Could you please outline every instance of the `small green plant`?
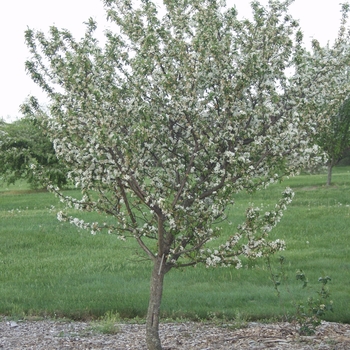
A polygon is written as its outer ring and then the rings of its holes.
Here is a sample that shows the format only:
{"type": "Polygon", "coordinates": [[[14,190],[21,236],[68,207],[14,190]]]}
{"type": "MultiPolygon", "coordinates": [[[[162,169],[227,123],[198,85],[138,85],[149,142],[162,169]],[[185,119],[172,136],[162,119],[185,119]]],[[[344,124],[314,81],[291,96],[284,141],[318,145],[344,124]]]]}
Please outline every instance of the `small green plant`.
{"type": "Polygon", "coordinates": [[[211,312],[211,311],[207,313],[207,318],[209,321],[211,323],[218,327],[223,325],[222,324],[225,322],[225,316],[224,314],[220,315],[216,312],[211,312]]]}
{"type": "Polygon", "coordinates": [[[235,314],[235,316],[233,324],[229,326],[229,328],[238,329],[246,328],[248,325],[248,320],[246,316],[242,313],[238,311],[235,314]]]}
{"type": "Polygon", "coordinates": [[[211,323],[218,327],[223,327],[233,329],[239,329],[246,328],[248,324],[248,322],[247,317],[243,314],[241,312],[237,311],[234,318],[232,319],[227,317],[225,313],[220,314],[213,312],[208,312],[208,316],[207,317],[210,322],[211,323]]]}
{"type": "Polygon", "coordinates": [[[106,334],[115,334],[119,332],[120,330],[118,324],[121,321],[120,316],[118,312],[108,311],[105,315],[99,318],[99,320],[93,322],[92,325],[92,329],[97,332],[99,333],[106,334]]]}
{"type": "Polygon", "coordinates": [[[285,258],[284,256],[280,256],[279,259],[280,271],[276,274],[272,269],[271,261],[269,256],[267,256],[266,259],[267,268],[270,274],[270,279],[272,282],[274,286],[274,288],[278,297],[280,297],[280,291],[279,287],[281,284],[281,280],[287,280],[286,275],[283,266],[284,266],[285,258]]]}
{"type": "MultiPolygon", "coordinates": [[[[293,305],[295,306],[295,314],[287,317],[286,318],[298,323],[299,327],[298,331],[300,335],[310,335],[314,334],[318,325],[320,325],[322,317],[324,316],[327,311],[333,311],[333,304],[332,300],[329,300],[330,294],[327,284],[332,279],[328,276],[324,277],[321,277],[317,280],[322,283],[320,291],[317,292],[318,296],[316,297],[309,297],[306,302],[299,302],[293,301],[293,305]]],[[[287,282],[288,278],[284,270],[284,265],[285,259],[282,255],[279,259],[280,271],[276,274],[272,268],[270,259],[267,257],[267,266],[270,273],[270,278],[273,283],[277,295],[280,299],[280,290],[281,280],[287,283],[286,284],[287,293],[292,294],[287,282]]],[[[295,279],[302,282],[302,288],[306,288],[308,284],[308,280],[303,270],[297,270],[295,279]]]]}
{"type": "MultiPolygon", "coordinates": [[[[309,297],[306,303],[295,303],[296,311],[295,317],[299,325],[299,335],[311,335],[315,333],[317,326],[321,324],[321,319],[327,311],[333,311],[333,304],[332,300],[328,300],[330,296],[330,293],[326,283],[332,279],[328,276],[324,277],[321,277],[317,280],[322,283],[321,289],[317,293],[319,297],[309,297]]],[[[305,275],[302,270],[298,270],[296,276],[297,280],[302,281],[304,289],[306,287],[308,282],[305,275]]]]}

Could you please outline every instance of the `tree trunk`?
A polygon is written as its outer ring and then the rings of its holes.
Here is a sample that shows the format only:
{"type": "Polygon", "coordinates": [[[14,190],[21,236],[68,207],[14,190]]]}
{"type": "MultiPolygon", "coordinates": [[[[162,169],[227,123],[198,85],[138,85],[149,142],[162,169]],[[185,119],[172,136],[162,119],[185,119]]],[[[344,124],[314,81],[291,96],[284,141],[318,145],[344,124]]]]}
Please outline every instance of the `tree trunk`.
{"type": "Polygon", "coordinates": [[[150,296],[148,309],[146,321],[146,341],[148,350],[161,350],[162,348],[159,336],[159,322],[161,301],[162,297],[164,276],[169,269],[166,267],[164,255],[157,257],[154,263],[151,280],[150,287],[150,296]]]}
{"type": "Polygon", "coordinates": [[[327,182],[327,186],[330,186],[331,184],[332,174],[333,162],[329,162],[328,165],[328,169],[327,182]]]}

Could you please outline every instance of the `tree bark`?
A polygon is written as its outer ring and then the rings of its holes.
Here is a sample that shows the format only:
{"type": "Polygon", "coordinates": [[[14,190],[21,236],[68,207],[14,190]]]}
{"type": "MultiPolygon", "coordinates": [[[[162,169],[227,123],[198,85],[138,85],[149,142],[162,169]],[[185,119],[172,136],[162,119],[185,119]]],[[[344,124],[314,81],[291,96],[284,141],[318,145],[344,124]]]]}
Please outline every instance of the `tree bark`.
{"type": "Polygon", "coordinates": [[[161,342],[159,335],[159,326],[160,310],[163,288],[164,277],[167,271],[169,270],[166,266],[164,255],[162,256],[158,256],[155,260],[151,278],[150,289],[150,296],[148,310],[146,320],[146,341],[148,350],[162,350],[161,342]]]}
{"type": "Polygon", "coordinates": [[[331,184],[332,175],[332,171],[334,164],[334,162],[332,161],[328,163],[328,167],[327,182],[327,186],[330,186],[331,184]]]}

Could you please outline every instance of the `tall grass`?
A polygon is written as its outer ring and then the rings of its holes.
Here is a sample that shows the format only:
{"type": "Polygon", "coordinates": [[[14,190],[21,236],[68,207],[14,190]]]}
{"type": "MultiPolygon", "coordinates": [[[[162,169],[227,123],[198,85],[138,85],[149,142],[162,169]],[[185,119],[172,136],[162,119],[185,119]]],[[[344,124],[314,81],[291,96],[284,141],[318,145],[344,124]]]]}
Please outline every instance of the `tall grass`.
{"type": "MultiPolygon", "coordinates": [[[[272,236],[284,239],[287,244],[287,250],[283,252],[285,277],[280,287],[280,297],[276,295],[266,263],[261,259],[240,270],[220,268],[208,269],[202,266],[172,271],[166,276],[164,296],[162,306],[163,317],[205,318],[210,313],[224,314],[228,317],[233,317],[238,313],[252,319],[281,318],[296,311],[292,301],[304,301],[319,289],[318,278],[323,275],[329,275],[332,279],[329,286],[334,304],[334,313],[327,316],[330,321],[350,322],[350,198],[350,167],[335,168],[332,187],[325,187],[326,175],[301,175],[253,195],[241,194],[237,196],[235,206],[229,209],[229,217],[237,224],[243,220],[245,208],[252,202],[270,209],[277,201],[283,188],[288,185],[294,189],[296,196],[280,223],[272,232],[272,236]],[[309,280],[309,286],[303,289],[295,277],[296,269],[303,269],[309,280]]],[[[30,191],[24,183],[14,186],[0,189],[0,314],[16,316],[33,315],[65,317],[77,319],[97,318],[109,311],[117,311],[123,318],[144,317],[147,308],[151,265],[140,252],[133,240],[122,242],[112,235],[100,234],[93,236],[87,232],[57,221],[56,214],[59,204],[54,196],[44,191],[30,191]]],[[[279,272],[278,256],[272,258],[272,267],[275,273],[279,272]]],[[[224,230],[226,236],[234,232],[234,226],[225,225],[224,230]]]]}

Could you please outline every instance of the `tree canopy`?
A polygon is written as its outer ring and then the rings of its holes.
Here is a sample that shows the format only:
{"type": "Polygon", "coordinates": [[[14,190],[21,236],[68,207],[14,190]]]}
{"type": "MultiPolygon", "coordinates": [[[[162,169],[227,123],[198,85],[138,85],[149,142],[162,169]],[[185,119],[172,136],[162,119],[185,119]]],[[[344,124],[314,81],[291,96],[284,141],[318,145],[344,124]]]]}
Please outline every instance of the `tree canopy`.
{"type": "Polygon", "coordinates": [[[67,184],[66,169],[61,165],[59,165],[52,143],[39,124],[27,118],[23,118],[8,124],[0,120],[0,180],[8,184],[12,184],[21,179],[27,181],[31,187],[35,188],[43,186],[48,181],[56,185],[61,186],[67,184]],[[40,167],[46,181],[42,182],[43,178],[37,176],[37,170],[34,172],[34,168],[40,167]]]}
{"type": "Polygon", "coordinates": [[[333,167],[339,163],[348,153],[350,149],[350,100],[346,100],[342,106],[330,116],[327,123],[322,123],[317,129],[317,133],[315,136],[316,142],[325,153],[326,160],[326,164],[328,168],[327,185],[331,185],[332,171],[333,167]]]}
{"type": "Polygon", "coordinates": [[[294,174],[314,160],[320,149],[311,141],[319,123],[327,123],[331,111],[339,108],[348,96],[349,84],[342,73],[350,61],[348,35],[345,29],[348,6],[342,6],[343,16],[338,39],[333,47],[322,47],[314,40],[312,53],[304,48],[299,24],[288,12],[289,1],[270,1],[266,8],[257,1],[252,2],[253,19],[239,20],[235,8],[225,8],[223,1],[209,0],[163,1],[163,12],[152,1],[104,0],[107,16],[116,29],[107,31],[104,46],[100,46],[94,35],[96,24],[91,18],[86,24],[85,37],[75,40],[69,31],[51,27],[48,34],[30,29],[26,30],[26,41],[31,53],[26,69],[36,83],[47,93],[51,101],[48,112],[42,111],[36,98],[22,108],[29,115],[42,114],[58,158],[69,168],[69,178],[82,192],[83,198],[74,198],[61,194],[59,188],[51,187],[69,207],[81,210],[102,212],[117,219],[113,225],[101,222],[86,222],[65,212],[58,213],[58,218],[89,230],[94,234],[104,229],[124,239],[133,238],[154,264],[146,326],[148,349],[161,349],[158,331],[160,307],[164,275],[173,268],[199,264],[242,267],[241,255],[251,258],[267,255],[284,248],[284,242],[268,240],[268,234],[280,219],[294,193],[287,188],[274,210],[264,212],[255,205],[247,209],[245,222],[225,238],[227,242],[214,249],[205,246],[216,237],[225,234],[220,228],[220,222],[226,219],[225,211],[238,192],[260,190],[288,175],[294,174]]]}

